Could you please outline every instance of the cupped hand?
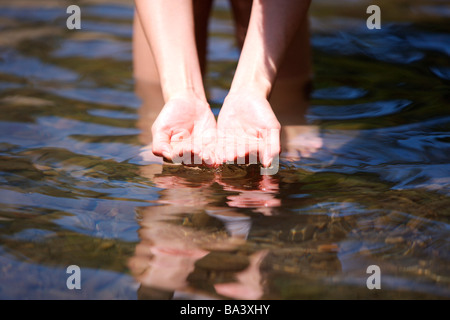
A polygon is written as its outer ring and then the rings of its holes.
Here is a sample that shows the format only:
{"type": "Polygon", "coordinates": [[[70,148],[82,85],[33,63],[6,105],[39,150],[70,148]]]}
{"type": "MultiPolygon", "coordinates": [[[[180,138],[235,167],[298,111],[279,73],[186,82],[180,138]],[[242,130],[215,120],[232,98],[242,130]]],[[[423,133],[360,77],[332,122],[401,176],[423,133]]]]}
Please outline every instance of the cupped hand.
{"type": "Polygon", "coordinates": [[[192,164],[206,164],[211,165],[215,163],[215,157],[214,153],[216,138],[216,120],[207,102],[198,98],[193,94],[182,94],[169,99],[166,103],[152,126],[153,143],[152,150],[155,155],[163,157],[175,163],[192,164]]]}
{"type": "Polygon", "coordinates": [[[269,167],[279,155],[280,151],[280,124],[275,115],[266,97],[247,91],[236,93],[231,93],[226,97],[218,118],[217,125],[217,134],[216,157],[218,162],[227,162],[229,163],[237,161],[238,164],[248,164],[256,163],[256,158],[265,167],[269,167]]]}

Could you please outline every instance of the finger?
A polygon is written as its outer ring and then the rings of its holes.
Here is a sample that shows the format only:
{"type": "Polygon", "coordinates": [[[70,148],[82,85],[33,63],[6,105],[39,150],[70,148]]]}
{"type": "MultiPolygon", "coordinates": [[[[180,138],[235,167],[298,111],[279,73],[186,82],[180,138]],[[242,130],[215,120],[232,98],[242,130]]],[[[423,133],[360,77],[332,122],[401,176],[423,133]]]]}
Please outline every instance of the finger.
{"type": "Polygon", "coordinates": [[[258,164],[258,153],[257,148],[255,148],[250,150],[249,149],[248,160],[248,164],[258,164]]]}
{"type": "Polygon", "coordinates": [[[241,141],[237,141],[236,147],[237,159],[237,164],[246,164],[246,155],[248,151],[248,139],[243,137],[241,141]]]}
{"type": "Polygon", "coordinates": [[[204,162],[207,166],[214,166],[216,163],[216,161],[214,153],[212,149],[208,147],[208,148],[205,149],[205,152],[202,158],[204,162]]]}
{"type": "Polygon", "coordinates": [[[191,136],[188,130],[182,129],[172,135],[170,143],[172,147],[172,162],[179,164],[192,164],[191,156],[192,158],[192,148],[193,148],[191,136]]]}
{"type": "Polygon", "coordinates": [[[193,164],[197,165],[201,165],[203,162],[204,157],[207,156],[203,147],[200,145],[194,142],[192,150],[193,158],[193,164]]]}
{"type": "Polygon", "coordinates": [[[210,149],[210,153],[211,157],[209,162],[207,162],[207,165],[210,166],[217,166],[219,162],[217,159],[217,157],[215,153],[215,150],[211,148],[210,149]]]}
{"type": "Polygon", "coordinates": [[[281,151],[280,140],[280,130],[278,129],[270,129],[269,136],[270,145],[269,154],[268,165],[269,167],[272,163],[274,158],[279,157],[281,151]]]}
{"type": "Polygon", "coordinates": [[[252,138],[247,139],[248,147],[248,164],[257,164],[258,162],[258,153],[260,141],[262,139],[258,139],[257,134],[253,136],[250,137],[252,138]]]}
{"type": "Polygon", "coordinates": [[[192,159],[194,155],[193,148],[193,146],[189,140],[187,140],[181,145],[183,145],[182,150],[182,163],[185,164],[191,164],[193,163],[192,159]]]}
{"type": "Polygon", "coordinates": [[[225,143],[224,150],[225,148],[225,157],[227,164],[234,164],[234,163],[236,156],[236,137],[233,131],[234,130],[226,130],[225,134],[226,133],[224,141],[225,143]]]}
{"type": "Polygon", "coordinates": [[[172,156],[172,148],[170,144],[170,135],[165,132],[160,131],[158,132],[153,133],[153,140],[152,151],[156,156],[163,157],[171,161],[173,157],[172,156]]]}
{"type": "Polygon", "coordinates": [[[259,163],[261,163],[264,167],[264,154],[266,147],[265,142],[266,142],[264,138],[262,137],[266,135],[262,132],[264,131],[260,131],[258,135],[260,137],[257,142],[257,150],[259,163]]]}
{"type": "Polygon", "coordinates": [[[279,156],[280,150],[280,136],[279,129],[268,129],[263,131],[263,142],[264,140],[261,162],[264,167],[269,167],[276,156],[279,156]]]}
{"type": "Polygon", "coordinates": [[[218,130],[217,136],[217,140],[216,144],[214,148],[215,159],[215,163],[218,165],[222,165],[223,163],[223,153],[224,141],[222,133],[219,131],[218,130]]]}
{"type": "Polygon", "coordinates": [[[217,137],[217,131],[215,127],[214,128],[210,128],[205,131],[204,132],[202,136],[202,151],[203,153],[202,158],[204,162],[208,165],[214,165],[216,162],[215,156],[215,152],[217,137]]]}
{"type": "Polygon", "coordinates": [[[193,137],[192,146],[192,151],[194,155],[194,164],[202,164],[202,159],[205,155],[205,151],[204,149],[202,135],[197,133],[194,133],[193,137]]]}
{"type": "Polygon", "coordinates": [[[223,156],[219,146],[216,146],[215,151],[214,149],[215,160],[215,164],[218,165],[222,165],[223,163],[223,156]]]}

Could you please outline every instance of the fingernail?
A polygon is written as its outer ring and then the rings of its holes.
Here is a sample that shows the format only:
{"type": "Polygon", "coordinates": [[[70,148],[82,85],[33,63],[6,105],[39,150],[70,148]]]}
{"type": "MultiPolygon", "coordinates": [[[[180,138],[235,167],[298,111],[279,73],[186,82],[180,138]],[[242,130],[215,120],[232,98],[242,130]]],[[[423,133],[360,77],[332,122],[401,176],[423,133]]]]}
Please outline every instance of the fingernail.
{"type": "Polygon", "coordinates": [[[210,158],[209,152],[205,151],[204,151],[202,155],[203,163],[204,161],[207,165],[209,163],[207,162],[211,159],[210,158]]]}
{"type": "Polygon", "coordinates": [[[267,155],[266,154],[263,158],[263,166],[266,168],[270,167],[272,160],[273,160],[272,157],[271,157],[267,155]]]}

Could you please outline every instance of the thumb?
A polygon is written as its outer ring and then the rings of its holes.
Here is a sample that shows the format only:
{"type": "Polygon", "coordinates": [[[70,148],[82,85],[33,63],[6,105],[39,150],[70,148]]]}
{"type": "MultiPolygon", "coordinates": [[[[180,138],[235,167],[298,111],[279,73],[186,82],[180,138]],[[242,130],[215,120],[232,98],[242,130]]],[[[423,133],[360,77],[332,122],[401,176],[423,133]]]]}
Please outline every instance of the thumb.
{"type": "Polygon", "coordinates": [[[172,160],[172,148],[170,144],[170,135],[165,132],[161,131],[157,132],[153,132],[153,144],[152,149],[153,153],[157,156],[163,157],[169,160],[172,160]]]}

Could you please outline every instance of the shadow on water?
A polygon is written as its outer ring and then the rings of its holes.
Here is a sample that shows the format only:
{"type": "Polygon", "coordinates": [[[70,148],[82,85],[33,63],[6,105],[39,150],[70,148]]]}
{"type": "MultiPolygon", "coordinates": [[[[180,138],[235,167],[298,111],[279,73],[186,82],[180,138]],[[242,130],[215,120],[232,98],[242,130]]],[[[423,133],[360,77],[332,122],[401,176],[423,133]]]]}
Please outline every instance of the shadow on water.
{"type": "MultiPolygon", "coordinates": [[[[405,14],[393,2],[382,2],[383,28],[372,33],[365,28],[365,8],[354,5],[335,7],[330,1],[316,1],[311,10],[311,38],[314,75],[312,97],[298,104],[297,122],[283,126],[283,151],[279,173],[262,177],[257,166],[226,166],[219,169],[193,168],[164,163],[150,153],[150,126],[162,103],[158,86],[133,80],[131,46],[133,8],[126,2],[83,6],[83,29],[72,33],[65,29],[65,5],[51,1],[38,9],[23,1],[0,5],[0,29],[5,36],[0,39],[0,194],[0,298],[95,299],[216,298],[220,299],[401,298],[450,298],[449,241],[449,115],[448,102],[449,67],[448,28],[441,22],[449,17],[438,1],[413,1],[405,14]],[[66,267],[75,263],[82,269],[82,291],[66,289],[66,267]],[[380,265],[382,290],[367,290],[367,266],[380,265]]],[[[228,88],[238,56],[230,14],[225,1],[218,1],[211,19],[208,73],[205,80],[213,109],[217,113],[228,88]]]]}

